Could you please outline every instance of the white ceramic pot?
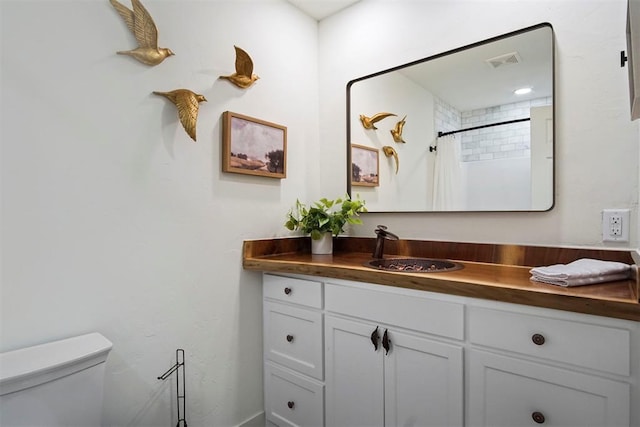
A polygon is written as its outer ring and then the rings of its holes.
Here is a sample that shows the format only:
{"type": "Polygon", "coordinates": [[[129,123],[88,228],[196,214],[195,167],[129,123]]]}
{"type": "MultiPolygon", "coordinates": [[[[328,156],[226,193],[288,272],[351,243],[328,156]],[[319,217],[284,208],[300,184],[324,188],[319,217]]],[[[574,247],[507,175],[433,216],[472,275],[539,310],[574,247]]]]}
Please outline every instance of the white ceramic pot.
{"type": "Polygon", "coordinates": [[[327,232],[319,239],[311,239],[311,250],[312,254],[323,255],[332,254],[333,248],[333,237],[331,232],[327,232]]]}

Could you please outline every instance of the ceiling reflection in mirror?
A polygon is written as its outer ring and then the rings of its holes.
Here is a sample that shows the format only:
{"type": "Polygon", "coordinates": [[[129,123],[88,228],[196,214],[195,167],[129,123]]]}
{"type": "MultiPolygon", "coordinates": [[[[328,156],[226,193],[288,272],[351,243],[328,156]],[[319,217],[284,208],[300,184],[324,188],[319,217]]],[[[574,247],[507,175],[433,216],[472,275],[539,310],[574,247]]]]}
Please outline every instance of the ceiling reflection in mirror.
{"type": "Polygon", "coordinates": [[[553,32],[551,25],[544,23],[353,80],[347,85],[348,193],[365,198],[369,212],[482,211],[546,211],[554,206],[554,128],[553,124],[554,64],[553,32]],[[372,152],[377,159],[364,158],[361,154],[372,152]]]}

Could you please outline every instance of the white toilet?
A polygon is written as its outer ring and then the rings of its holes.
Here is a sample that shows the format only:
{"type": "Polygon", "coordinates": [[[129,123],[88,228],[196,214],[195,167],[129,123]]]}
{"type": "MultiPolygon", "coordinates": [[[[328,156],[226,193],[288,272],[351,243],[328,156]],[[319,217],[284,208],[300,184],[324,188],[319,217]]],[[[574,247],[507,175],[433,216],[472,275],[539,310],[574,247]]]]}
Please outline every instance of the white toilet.
{"type": "Polygon", "coordinates": [[[112,343],[98,332],[84,335],[7,352],[0,354],[0,426],[5,427],[21,426],[38,427],[66,426],[71,427],[98,427],[101,423],[104,371],[106,358],[112,347],[112,343]]]}

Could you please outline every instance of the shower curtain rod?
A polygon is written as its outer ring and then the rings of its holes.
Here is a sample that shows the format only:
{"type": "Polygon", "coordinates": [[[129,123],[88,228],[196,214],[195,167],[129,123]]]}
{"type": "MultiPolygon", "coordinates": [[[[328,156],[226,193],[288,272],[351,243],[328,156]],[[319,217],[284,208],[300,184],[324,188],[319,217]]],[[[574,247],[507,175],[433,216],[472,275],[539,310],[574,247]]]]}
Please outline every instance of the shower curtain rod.
{"type": "Polygon", "coordinates": [[[443,132],[439,131],[438,134],[438,138],[444,136],[458,133],[473,130],[501,125],[509,124],[526,121],[530,121],[530,118],[525,118],[521,119],[518,119],[507,121],[489,124],[474,127],[447,132],[443,132]]]}

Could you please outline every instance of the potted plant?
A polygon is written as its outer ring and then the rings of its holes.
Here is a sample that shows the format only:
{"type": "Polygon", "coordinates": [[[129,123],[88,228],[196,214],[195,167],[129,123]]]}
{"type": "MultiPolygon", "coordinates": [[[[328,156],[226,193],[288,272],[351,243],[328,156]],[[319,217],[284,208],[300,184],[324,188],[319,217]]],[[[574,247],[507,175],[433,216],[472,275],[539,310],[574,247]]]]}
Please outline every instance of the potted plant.
{"type": "Polygon", "coordinates": [[[311,236],[312,254],[332,254],[332,237],[344,232],[345,224],[362,224],[362,220],[358,217],[361,212],[366,212],[365,201],[358,197],[354,200],[347,196],[333,200],[323,198],[315,202],[309,207],[297,200],[293,208],[288,212],[285,227],[290,230],[299,230],[311,236]]]}

